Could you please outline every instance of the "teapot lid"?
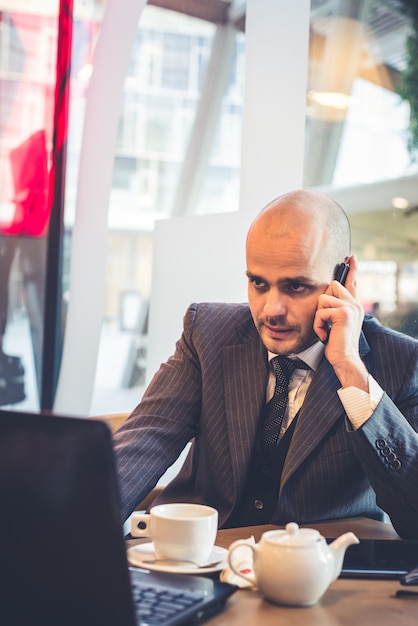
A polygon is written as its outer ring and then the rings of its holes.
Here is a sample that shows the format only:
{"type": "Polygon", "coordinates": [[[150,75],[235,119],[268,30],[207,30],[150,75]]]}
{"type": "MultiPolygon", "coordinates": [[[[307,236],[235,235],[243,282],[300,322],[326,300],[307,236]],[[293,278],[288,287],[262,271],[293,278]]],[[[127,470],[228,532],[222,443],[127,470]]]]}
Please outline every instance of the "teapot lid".
{"type": "Polygon", "coordinates": [[[285,544],[291,546],[305,546],[317,542],[320,537],[320,534],[318,530],[307,528],[300,528],[297,523],[291,522],[286,525],[284,534],[280,538],[280,543],[285,544]]]}

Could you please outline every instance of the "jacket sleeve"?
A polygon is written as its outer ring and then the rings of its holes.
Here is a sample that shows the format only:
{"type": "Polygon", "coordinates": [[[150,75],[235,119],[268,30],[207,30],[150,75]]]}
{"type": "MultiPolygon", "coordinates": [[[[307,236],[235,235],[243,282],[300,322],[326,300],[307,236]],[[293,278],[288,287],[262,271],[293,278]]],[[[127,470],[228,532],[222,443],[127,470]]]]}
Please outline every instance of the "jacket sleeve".
{"type": "Polygon", "coordinates": [[[199,361],[192,344],[192,331],[197,309],[197,305],[191,305],[185,314],[183,333],[176,345],[175,352],[167,361],[161,365],[145,392],[141,401],[121,427],[114,434],[114,448],[120,489],[123,520],[127,518],[137,505],[149,492],[168,468],[174,463],[196,431],[200,413],[201,397],[201,374],[199,361]]]}
{"type": "MultiPolygon", "coordinates": [[[[355,451],[376,494],[377,503],[389,516],[400,537],[418,539],[418,367],[418,345],[415,341],[415,347],[398,368],[402,369],[401,384],[397,390],[384,394],[375,411],[362,427],[353,433],[355,440],[355,451]]],[[[396,368],[396,364],[392,364],[392,370],[396,368]]]]}

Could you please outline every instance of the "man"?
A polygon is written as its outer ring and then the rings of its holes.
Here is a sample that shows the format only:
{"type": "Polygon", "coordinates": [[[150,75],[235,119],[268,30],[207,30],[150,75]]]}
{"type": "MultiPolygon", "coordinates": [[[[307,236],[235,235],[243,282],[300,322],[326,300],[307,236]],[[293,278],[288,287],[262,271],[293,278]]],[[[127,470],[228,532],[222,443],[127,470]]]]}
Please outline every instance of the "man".
{"type": "Polygon", "coordinates": [[[193,304],[185,314],[183,332],[173,356],[157,372],[137,408],[115,435],[115,449],[122,494],[123,514],[126,518],[178,456],[188,441],[193,439],[191,450],[177,477],[164,490],[158,501],[182,501],[203,502],[218,508],[220,526],[294,522],[305,523],[351,516],[366,516],[377,519],[390,519],[401,537],[418,539],[418,341],[380,326],[374,318],[366,317],[356,297],[357,261],[350,253],[350,231],[347,217],[339,205],[320,193],[300,190],[280,196],[263,209],[249,229],[246,247],[249,304],[193,304]],[[345,286],[333,279],[335,267],[344,261],[350,266],[345,286]],[[284,392],[274,385],[286,369],[291,381],[284,392]],[[277,355],[299,360],[293,363],[281,358],[268,362],[277,355]],[[270,406],[275,404],[271,423],[270,406]]]}

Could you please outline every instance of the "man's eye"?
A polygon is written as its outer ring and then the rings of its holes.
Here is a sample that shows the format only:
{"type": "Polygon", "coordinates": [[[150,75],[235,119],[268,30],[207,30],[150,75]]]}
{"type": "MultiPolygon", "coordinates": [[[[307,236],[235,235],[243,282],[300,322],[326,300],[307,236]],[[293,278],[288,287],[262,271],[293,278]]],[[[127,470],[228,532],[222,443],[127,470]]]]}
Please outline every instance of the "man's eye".
{"type": "Polygon", "coordinates": [[[256,278],[252,278],[250,282],[252,283],[255,289],[263,289],[266,285],[264,281],[260,279],[256,278]]]}
{"type": "Polygon", "coordinates": [[[300,283],[296,282],[289,284],[289,289],[290,291],[295,293],[299,293],[305,290],[306,288],[306,286],[300,283]]]}

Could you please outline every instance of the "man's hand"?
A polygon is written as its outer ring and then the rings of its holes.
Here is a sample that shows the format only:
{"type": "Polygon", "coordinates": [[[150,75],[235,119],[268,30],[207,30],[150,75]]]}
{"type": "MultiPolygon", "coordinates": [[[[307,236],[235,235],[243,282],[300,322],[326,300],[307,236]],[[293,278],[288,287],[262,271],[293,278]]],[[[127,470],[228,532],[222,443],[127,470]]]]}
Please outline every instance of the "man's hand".
{"type": "Polygon", "coordinates": [[[314,329],[320,340],[326,342],[325,355],[332,366],[343,387],[354,386],[368,392],[368,373],[359,355],[359,338],[364,316],[363,308],[356,298],[356,281],[358,270],[357,260],[353,254],[346,262],[350,265],[350,269],[344,286],[333,279],[326,291],[319,297],[318,308],[314,321],[314,329]]]}

